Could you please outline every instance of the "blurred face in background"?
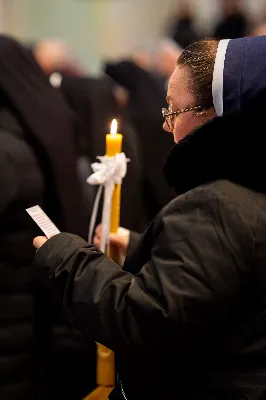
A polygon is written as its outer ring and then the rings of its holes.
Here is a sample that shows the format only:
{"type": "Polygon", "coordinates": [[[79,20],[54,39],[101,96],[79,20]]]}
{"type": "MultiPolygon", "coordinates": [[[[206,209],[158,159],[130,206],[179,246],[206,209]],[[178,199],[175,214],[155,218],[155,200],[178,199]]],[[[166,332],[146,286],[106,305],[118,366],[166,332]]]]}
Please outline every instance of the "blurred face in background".
{"type": "Polygon", "coordinates": [[[170,40],[163,40],[159,45],[158,51],[155,55],[154,60],[154,67],[156,72],[160,75],[164,77],[169,79],[173,73],[175,69],[178,57],[179,57],[182,51],[183,50],[172,41],[170,40]]]}
{"type": "Polygon", "coordinates": [[[169,81],[167,96],[167,101],[169,108],[169,112],[175,112],[180,113],[167,119],[170,124],[170,128],[165,120],[163,127],[165,130],[173,134],[175,143],[177,143],[186,136],[198,127],[203,125],[216,116],[215,111],[213,107],[206,110],[202,109],[196,109],[202,105],[196,103],[195,93],[191,87],[190,77],[188,69],[181,66],[177,66],[169,81]],[[184,111],[188,109],[190,111],[184,111]]]}
{"type": "Polygon", "coordinates": [[[46,74],[50,75],[52,72],[61,70],[64,66],[69,57],[69,52],[67,46],[63,43],[55,41],[45,40],[41,40],[36,46],[34,51],[36,60],[38,64],[39,64],[46,74]]]}
{"type": "Polygon", "coordinates": [[[127,90],[122,87],[118,85],[115,85],[113,89],[113,93],[115,97],[117,104],[122,108],[126,108],[128,104],[129,99],[129,95],[127,90]]]}
{"type": "Polygon", "coordinates": [[[223,15],[226,17],[236,13],[237,12],[241,9],[240,4],[238,0],[222,0],[222,2],[221,7],[223,11],[223,15]]]}
{"type": "Polygon", "coordinates": [[[250,36],[262,36],[266,35],[266,22],[259,24],[253,28],[253,29],[250,34],[250,36]]]}
{"type": "Polygon", "coordinates": [[[151,54],[147,51],[141,50],[139,51],[134,53],[133,58],[134,63],[144,70],[149,71],[151,71],[153,67],[153,62],[151,54]]]}

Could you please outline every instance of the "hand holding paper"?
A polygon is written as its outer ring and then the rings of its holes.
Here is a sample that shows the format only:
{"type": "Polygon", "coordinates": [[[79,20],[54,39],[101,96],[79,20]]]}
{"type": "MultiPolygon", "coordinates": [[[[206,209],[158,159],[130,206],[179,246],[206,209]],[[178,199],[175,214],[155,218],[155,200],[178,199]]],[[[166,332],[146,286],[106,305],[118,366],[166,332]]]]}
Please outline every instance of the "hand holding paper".
{"type": "MultiPolygon", "coordinates": [[[[119,227],[117,232],[116,234],[112,233],[111,233],[109,237],[110,245],[116,247],[118,250],[121,257],[125,257],[127,253],[127,250],[129,242],[130,231],[124,228],[120,227],[119,227]]],[[[96,229],[95,230],[95,234],[93,239],[93,243],[100,249],[102,237],[102,225],[98,225],[96,229]]]]}
{"type": "Polygon", "coordinates": [[[35,238],[33,242],[34,247],[37,249],[39,249],[48,239],[46,237],[42,236],[39,236],[35,238]]]}
{"type": "Polygon", "coordinates": [[[33,244],[37,249],[41,247],[48,239],[55,235],[60,233],[59,229],[54,224],[41,208],[40,206],[36,205],[36,206],[29,208],[26,210],[27,212],[44,233],[47,236],[40,236],[35,238],[33,242],[33,244]]]}

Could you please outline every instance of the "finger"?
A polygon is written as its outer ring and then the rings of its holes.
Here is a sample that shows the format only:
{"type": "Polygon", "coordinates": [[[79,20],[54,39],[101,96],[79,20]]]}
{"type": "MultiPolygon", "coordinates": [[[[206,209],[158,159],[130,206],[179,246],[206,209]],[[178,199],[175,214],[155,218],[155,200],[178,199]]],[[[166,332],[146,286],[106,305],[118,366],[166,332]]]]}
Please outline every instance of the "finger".
{"type": "Polygon", "coordinates": [[[100,236],[102,232],[102,225],[101,224],[97,226],[95,230],[95,234],[98,236],[100,236]]]}
{"type": "Polygon", "coordinates": [[[98,238],[98,236],[96,234],[93,236],[92,243],[94,243],[98,238]]]}
{"type": "Polygon", "coordinates": [[[33,242],[34,247],[38,249],[48,240],[46,237],[40,236],[38,237],[36,237],[33,242]]]}
{"type": "Polygon", "coordinates": [[[123,240],[120,235],[116,234],[110,234],[110,242],[112,245],[116,245],[118,246],[122,244],[123,242],[123,240]]]}
{"type": "Polygon", "coordinates": [[[100,238],[95,238],[94,244],[98,247],[100,247],[101,243],[101,242],[100,238]]]}

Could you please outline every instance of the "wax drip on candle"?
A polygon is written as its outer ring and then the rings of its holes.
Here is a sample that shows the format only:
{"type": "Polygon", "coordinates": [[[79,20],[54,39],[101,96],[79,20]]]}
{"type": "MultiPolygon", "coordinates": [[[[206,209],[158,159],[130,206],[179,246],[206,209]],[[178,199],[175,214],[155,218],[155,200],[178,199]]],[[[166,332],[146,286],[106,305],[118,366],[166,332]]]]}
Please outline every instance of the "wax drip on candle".
{"type": "Polygon", "coordinates": [[[112,135],[116,135],[117,133],[117,124],[118,126],[117,121],[116,119],[113,119],[111,126],[110,134],[112,135]]]}

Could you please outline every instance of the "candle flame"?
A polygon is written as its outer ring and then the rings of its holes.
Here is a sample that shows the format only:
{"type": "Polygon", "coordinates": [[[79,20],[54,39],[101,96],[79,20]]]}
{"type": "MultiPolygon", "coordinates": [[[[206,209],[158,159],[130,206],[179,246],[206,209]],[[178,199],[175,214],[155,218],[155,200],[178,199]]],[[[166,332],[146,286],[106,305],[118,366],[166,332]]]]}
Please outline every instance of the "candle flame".
{"type": "Polygon", "coordinates": [[[115,119],[113,119],[111,126],[111,132],[110,130],[111,135],[116,135],[117,133],[117,120],[115,119]]]}

